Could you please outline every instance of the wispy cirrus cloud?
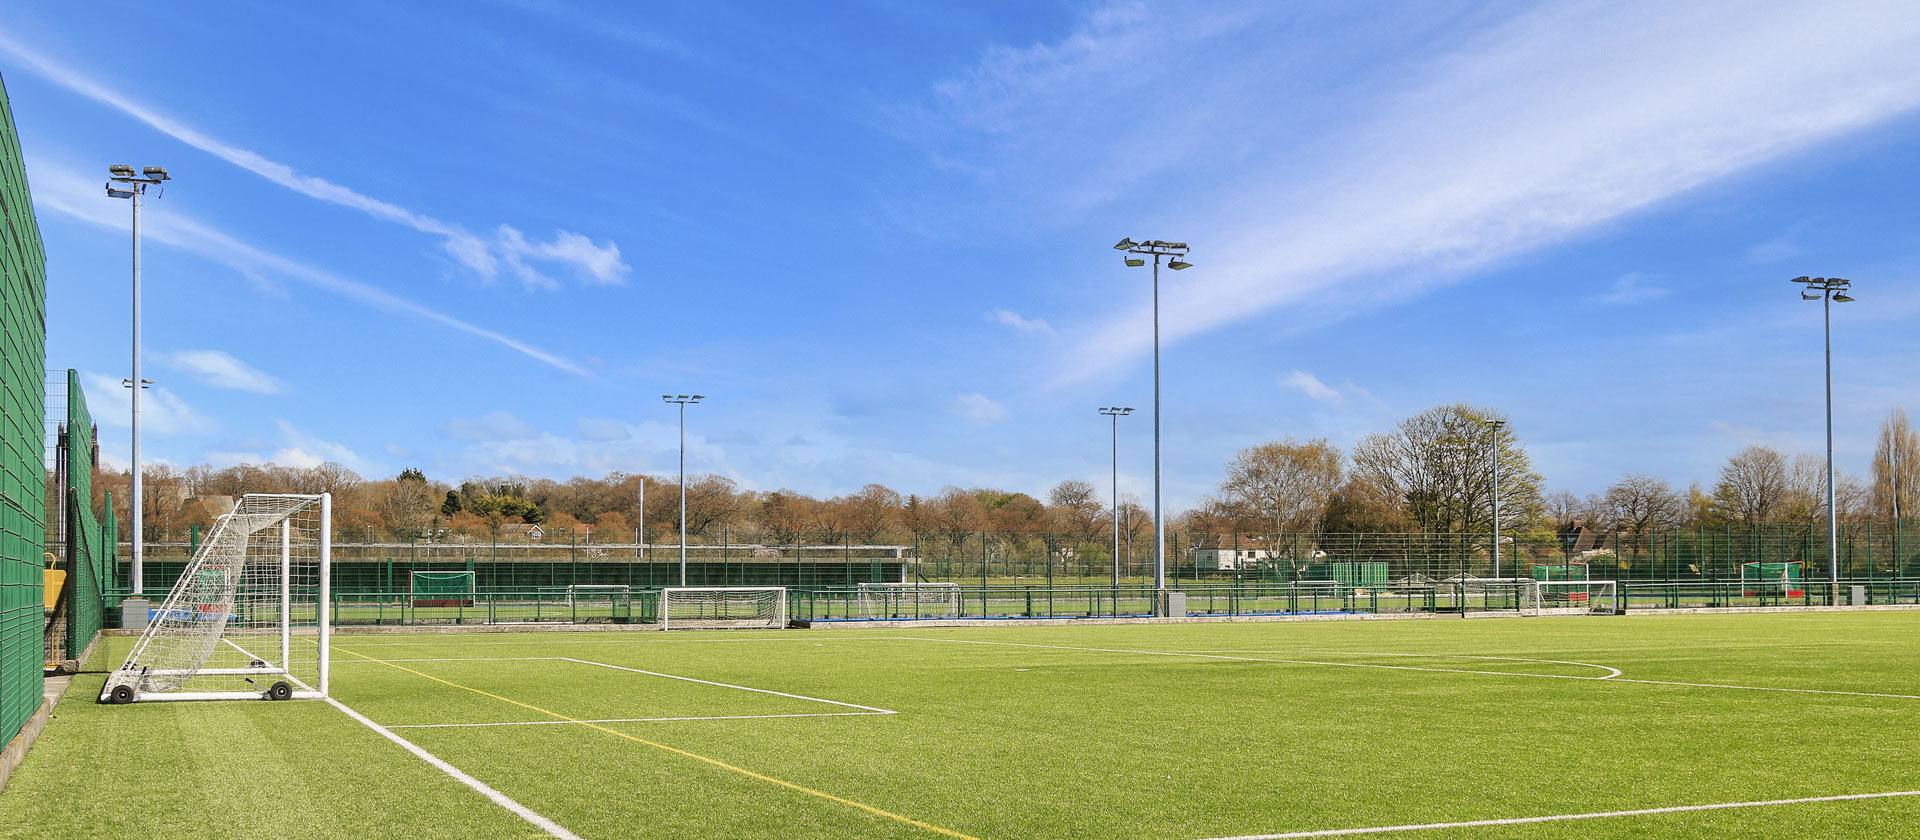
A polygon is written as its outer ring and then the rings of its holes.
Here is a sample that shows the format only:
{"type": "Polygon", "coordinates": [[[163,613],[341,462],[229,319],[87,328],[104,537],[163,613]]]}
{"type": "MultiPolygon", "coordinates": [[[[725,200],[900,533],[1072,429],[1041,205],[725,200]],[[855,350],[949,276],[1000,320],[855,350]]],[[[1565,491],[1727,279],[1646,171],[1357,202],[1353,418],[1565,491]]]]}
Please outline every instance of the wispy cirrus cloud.
{"type": "Polygon", "coordinates": [[[534,263],[556,263],[567,266],[590,283],[604,285],[624,282],[630,271],[612,240],[596,244],[586,236],[562,229],[547,243],[529,243],[517,229],[502,224],[489,242],[462,227],[300,171],[258,152],[229,143],[137,101],[84,74],[0,32],[0,50],[40,77],[117,111],[179,141],[307,197],[353,209],[442,239],[442,248],[458,262],[489,281],[499,276],[503,264],[529,288],[557,287],[534,263]]]}
{"type": "MultiPolygon", "coordinates": [[[[1632,2],[1551,4],[1508,15],[1438,15],[1413,3],[1386,23],[1330,45],[1291,6],[1261,3],[1112,3],[1096,6],[1070,35],[1052,43],[992,50],[974,69],[937,88],[916,132],[947,171],[1017,195],[1026,213],[1041,217],[1114,211],[1171,180],[1206,198],[1202,204],[1155,192],[1155,235],[1193,240],[1195,269],[1164,280],[1162,341],[1176,341],[1339,289],[1345,311],[1414,296],[1517,253],[1548,246],[1714,181],[1911,112],[1920,102],[1920,17],[1901,4],[1858,0],[1751,4],[1632,2]],[[1141,109],[1171,89],[1183,93],[1162,115],[1141,109]]],[[[1094,376],[1135,360],[1151,347],[1148,307],[1097,315],[1077,350],[1062,358],[1061,378],[1094,376]]]]}
{"type": "Polygon", "coordinates": [[[265,394],[276,394],[283,390],[282,384],[274,377],[247,364],[227,353],[216,350],[182,350],[173,352],[154,354],[159,362],[169,368],[183,372],[205,384],[216,387],[265,394]]]}
{"type": "Polygon", "coordinates": [[[988,424],[1002,421],[1007,415],[1005,408],[997,402],[979,393],[969,393],[957,397],[951,405],[952,412],[980,424],[988,424]]]}
{"type": "MultiPolygon", "coordinates": [[[[156,385],[145,390],[141,402],[142,432],[163,435],[209,434],[219,427],[214,419],[200,412],[167,388],[156,385]]],[[[115,427],[131,427],[131,392],[118,377],[85,371],[82,376],[91,406],[91,415],[102,424],[115,427]]]]}
{"type": "Polygon", "coordinates": [[[1612,306],[1628,305],[1666,298],[1671,293],[1671,289],[1656,283],[1653,277],[1637,272],[1632,272],[1618,277],[1607,292],[1588,298],[1589,302],[1612,306]]]}
{"type": "Polygon", "coordinates": [[[1037,318],[1026,318],[1017,313],[1004,309],[996,309],[987,313],[986,318],[991,322],[1007,326],[1024,333],[1049,333],[1054,330],[1045,319],[1037,318]]]}
{"type": "MultiPolygon", "coordinates": [[[[494,342],[567,373],[585,377],[592,374],[577,363],[518,339],[468,322],[370,285],[255,247],[173,210],[143,224],[143,236],[205,256],[249,276],[283,277],[388,312],[425,321],[494,342]]],[[[35,205],[108,229],[125,230],[129,221],[116,204],[99,200],[99,179],[82,176],[73,170],[53,167],[42,158],[35,161],[30,174],[35,205]]]]}

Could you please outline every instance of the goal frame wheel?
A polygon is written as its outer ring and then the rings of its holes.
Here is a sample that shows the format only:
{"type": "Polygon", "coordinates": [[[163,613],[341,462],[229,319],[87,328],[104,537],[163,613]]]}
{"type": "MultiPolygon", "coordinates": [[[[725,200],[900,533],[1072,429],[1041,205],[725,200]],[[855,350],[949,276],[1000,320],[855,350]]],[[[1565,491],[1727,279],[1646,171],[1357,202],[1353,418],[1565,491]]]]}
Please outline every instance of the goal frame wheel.
{"type": "Polygon", "coordinates": [[[115,685],[110,692],[108,702],[115,705],[123,705],[132,703],[136,698],[136,692],[131,685],[115,685]]]}
{"type": "Polygon", "coordinates": [[[276,681],[266,690],[265,695],[266,699],[276,701],[282,701],[291,699],[292,695],[292,688],[286,681],[276,681]]]}

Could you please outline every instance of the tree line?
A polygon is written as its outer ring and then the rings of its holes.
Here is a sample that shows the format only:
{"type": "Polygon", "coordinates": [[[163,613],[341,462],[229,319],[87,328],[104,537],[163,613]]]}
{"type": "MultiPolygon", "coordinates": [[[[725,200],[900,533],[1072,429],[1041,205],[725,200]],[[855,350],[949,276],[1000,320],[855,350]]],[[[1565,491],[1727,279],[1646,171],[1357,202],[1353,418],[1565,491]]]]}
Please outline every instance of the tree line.
{"type": "MultiPolygon", "coordinates": [[[[1170,516],[1170,528],[1192,534],[1486,533],[1495,521],[1495,464],[1498,472],[1498,519],[1503,531],[1565,531],[1575,528],[1642,534],[1683,527],[1815,523],[1826,516],[1825,459],[1753,444],[1731,455],[1711,483],[1676,488],[1663,478],[1629,472],[1599,493],[1548,492],[1513,425],[1493,410],[1458,402],[1429,409],[1357,441],[1349,453],[1327,440],[1286,438],[1249,446],[1226,463],[1218,486],[1191,509],[1170,516]]],[[[149,540],[176,539],[192,526],[208,527],[220,512],[208,500],[254,493],[333,493],[337,527],[386,539],[403,539],[443,531],[501,537],[535,524],[563,539],[630,542],[645,523],[644,542],[673,541],[679,525],[679,488],[676,482],[626,471],[558,480],[518,476],[472,477],[450,484],[411,467],[390,478],[368,479],[332,462],[309,467],[258,464],[178,469],[158,464],[143,467],[144,519],[149,540]]],[[[688,476],[686,522],[690,539],[709,541],[732,529],[771,543],[826,539],[870,543],[914,533],[957,543],[970,533],[1029,534],[1068,546],[1111,540],[1116,516],[1099,487],[1079,479],[1062,480],[1040,497],[1017,491],[949,486],[929,496],[903,494],[877,483],[841,496],[818,498],[787,489],[747,491],[724,475],[688,476]]],[[[1836,474],[1835,510],[1846,520],[1883,519],[1920,502],[1920,439],[1901,409],[1893,409],[1882,426],[1870,475],[1836,474]]],[[[1118,510],[1121,540],[1150,546],[1152,522],[1138,499],[1127,495],[1118,510]]],[[[125,533],[129,474],[107,470],[95,476],[96,495],[111,492],[125,533]]]]}

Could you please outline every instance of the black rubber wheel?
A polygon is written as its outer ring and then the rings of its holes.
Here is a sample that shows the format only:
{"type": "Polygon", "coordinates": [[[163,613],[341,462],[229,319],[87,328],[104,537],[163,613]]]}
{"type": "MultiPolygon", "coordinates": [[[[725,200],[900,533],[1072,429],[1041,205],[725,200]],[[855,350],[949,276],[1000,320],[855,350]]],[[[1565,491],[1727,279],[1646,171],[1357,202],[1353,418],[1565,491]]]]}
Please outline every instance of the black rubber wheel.
{"type": "Polygon", "coordinates": [[[279,701],[291,699],[292,690],[289,684],[283,681],[279,681],[272,684],[268,689],[266,693],[267,699],[279,701]]]}
{"type": "Polygon", "coordinates": [[[109,695],[109,703],[118,705],[131,704],[135,698],[135,692],[131,685],[122,684],[114,686],[109,695]]]}

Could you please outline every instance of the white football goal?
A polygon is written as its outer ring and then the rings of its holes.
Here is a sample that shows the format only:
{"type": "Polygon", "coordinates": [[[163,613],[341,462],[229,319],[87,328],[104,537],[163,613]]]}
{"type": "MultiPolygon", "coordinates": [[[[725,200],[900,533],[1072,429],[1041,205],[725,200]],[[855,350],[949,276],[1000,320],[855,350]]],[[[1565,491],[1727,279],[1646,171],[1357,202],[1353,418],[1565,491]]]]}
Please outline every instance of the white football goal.
{"type": "Polygon", "coordinates": [[[1543,580],[1531,582],[1528,588],[1525,612],[1530,615],[1566,615],[1596,613],[1613,614],[1616,610],[1617,582],[1612,580],[1543,580]]]}
{"type": "Polygon", "coordinates": [[[121,666],[108,676],[100,697],[102,702],[181,700],[323,698],[327,695],[330,660],[330,617],[324,606],[330,601],[331,495],[248,494],[212,527],[121,666]]]}
{"type": "Polygon", "coordinates": [[[665,587],[659,593],[658,616],[663,629],[712,629],[783,628],[787,625],[787,600],[785,587],[730,587],[702,586],[698,587],[665,587]]]}
{"type": "Polygon", "coordinates": [[[959,617],[961,611],[962,589],[958,583],[858,583],[857,588],[857,616],[870,619],[959,617]]]}

